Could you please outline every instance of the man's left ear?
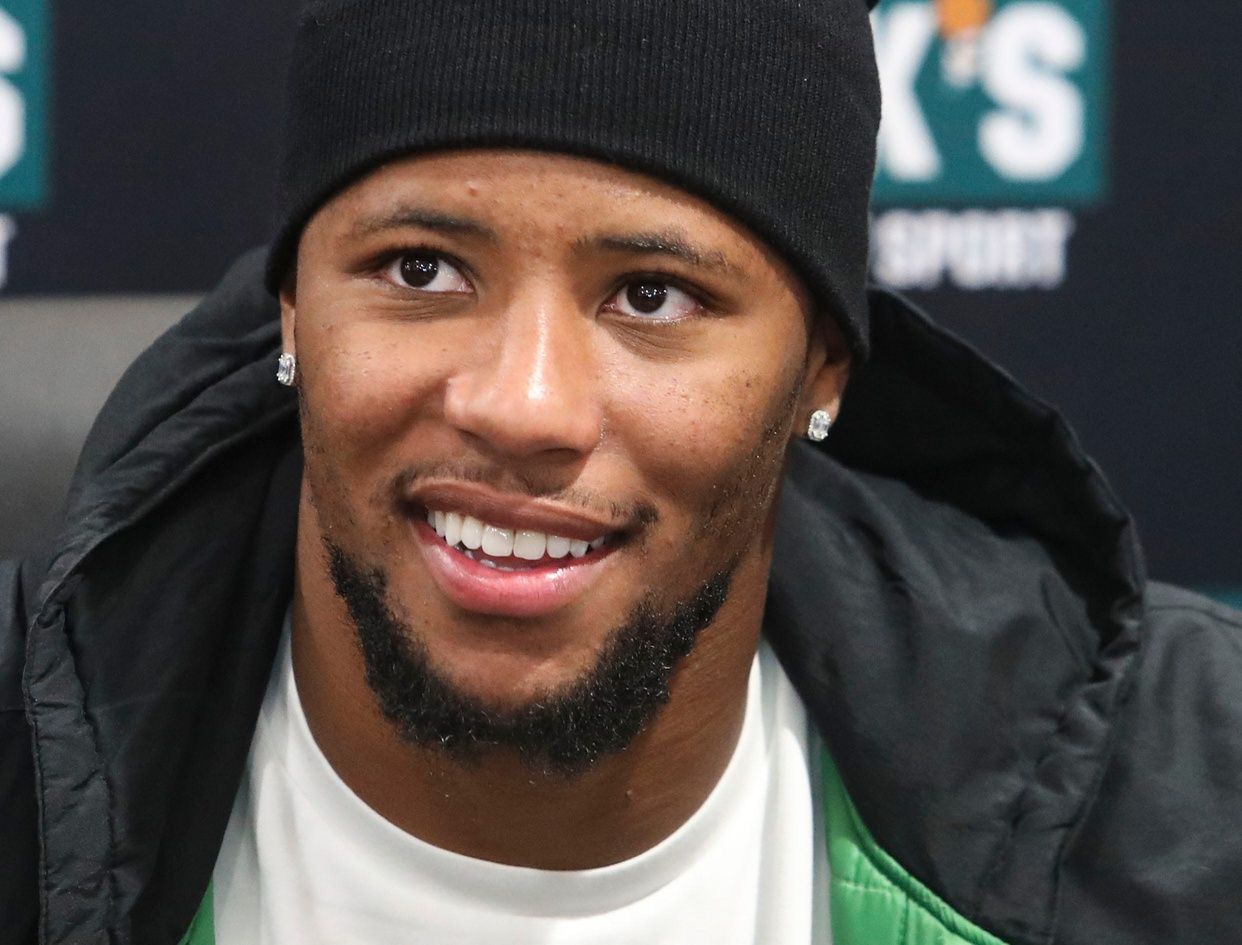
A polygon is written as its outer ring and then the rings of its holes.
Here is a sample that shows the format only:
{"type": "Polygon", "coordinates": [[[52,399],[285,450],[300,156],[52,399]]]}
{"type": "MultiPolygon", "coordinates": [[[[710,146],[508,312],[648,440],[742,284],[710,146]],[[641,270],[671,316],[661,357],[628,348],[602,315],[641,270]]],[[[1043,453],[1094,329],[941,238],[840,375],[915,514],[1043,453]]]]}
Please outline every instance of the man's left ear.
{"type": "Polygon", "coordinates": [[[838,418],[844,393],[850,374],[852,355],[844,336],[833,320],[821,315],[813,321],[807,358],[805,379],[798,413],[794,427],[794,435],[818,441],[825,438],[830,427],[838,418]]]}

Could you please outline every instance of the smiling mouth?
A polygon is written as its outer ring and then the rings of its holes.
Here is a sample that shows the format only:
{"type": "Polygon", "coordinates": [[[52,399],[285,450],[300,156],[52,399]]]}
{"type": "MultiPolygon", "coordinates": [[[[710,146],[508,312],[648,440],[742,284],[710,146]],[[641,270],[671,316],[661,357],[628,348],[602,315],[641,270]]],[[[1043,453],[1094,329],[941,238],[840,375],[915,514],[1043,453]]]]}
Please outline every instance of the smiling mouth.
{"type": "Polygon", "coordinates": [[[575,603],[604,582],[624,557],[614,554],[640,534],[647,521],[634,517],[629,525],[563,503],[511,493],[503,493],[475,483],[431,482],[403,495],[403,505],[416,545],[434,583],[449,603],[468,613],[516,618],[545,618],[575,603]]]}
{"type": "Polygon", "coordinates": [[[592,553],[614,546],[618,538],[616,533],[603,533],[592,539],[574,538],[538,530],[508,528],[490,523],[470,515],[426,508],[426,522],[447,547],[486,567],[501,571],[515,571],[546,567],[563,567],[590,557],[598,557],[592,553]]]}

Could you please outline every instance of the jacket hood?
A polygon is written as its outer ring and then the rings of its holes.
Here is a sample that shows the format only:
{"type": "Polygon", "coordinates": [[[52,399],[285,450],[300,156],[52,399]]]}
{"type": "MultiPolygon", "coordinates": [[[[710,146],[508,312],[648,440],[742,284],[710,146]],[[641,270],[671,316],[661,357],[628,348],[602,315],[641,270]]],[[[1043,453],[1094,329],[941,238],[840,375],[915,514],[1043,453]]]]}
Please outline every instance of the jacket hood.
{"type": "MultiPolygon", "coordinates": [[[[871,293],[873,357],[851,382],[840,419],[825,444],[793,446],[783,492],[765,632],[803,698],[872,834],[903,866],[973,922],[1014,942],[1048,941],[1056,911],[1062,851],[1089,807],[1110,746],[1111,725],[1136,653],[1144,574],[1131,522],[1060,416],[894,294],[871,293]]],[[[81,942],[81,928],[101,929],[99,941],[177,941],[195,912],[212,870],[242,769],[289,594],[301,463],[294,395],[273,381],[279,338],[277,306],[264,289],[262,251],[243,257],[209,297],[134,363],[100,414],[74,476],[64,530],[32,600],[24,681],[40,802],[42,922],[47,943],[81,942]]]]}
{"type": "Polygon", "coordinates": [[[974,923],[1012,942],[1048,942],[1056,919],[1061,856],[1096,792],[1110,745],[1112,725],[1137,653],[1145,575],[1132,522],[1063,419],[976,352],[892,294],[872,294],[874,359],[850,385],[838,424],[823,449],[795,448],[783,496],[765,629],[838,764],[854,802],[876,838],[901,864],[974,923]]]}

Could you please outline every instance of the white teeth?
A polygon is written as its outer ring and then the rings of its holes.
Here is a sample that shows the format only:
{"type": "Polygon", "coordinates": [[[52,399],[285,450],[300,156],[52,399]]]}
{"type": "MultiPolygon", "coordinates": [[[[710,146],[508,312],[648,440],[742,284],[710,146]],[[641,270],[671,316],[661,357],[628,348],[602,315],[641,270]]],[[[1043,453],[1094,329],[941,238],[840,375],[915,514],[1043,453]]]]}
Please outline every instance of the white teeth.
{"type": "Polygon", "coordinates": [[[485,554],[496,557],[506,557],[512,554],[514,543],[514,530],[500,528],[490,525],[485,525],[482,534],[482,548],[485,554]]]}
{"type": "Polygon", "coordinates": [[[471,516],[428,509],[427,521],[449,547],[464,547],[468,552],[480,550],[488,556],[499,558],[512,556],[530,561],[537,561],[546,556],[553,559],[568,557],[581,558],[591,551],[607,544],[607,536],[601,536],[590,542],[527,529],[514,530],[491,525],[471,516]]]}
{"type": "Polygon", "coordinates": [[[514,538],[512,554],[516,557],[533,561],[543,558],[549,537],[544,533],[528,530],[518,530],[514,538]]]}
{"type": "Polygon", "coordinates": [[[450,547],[455,546],[461,541],[463,519],[460,514],[450,512],[445,515],[445,527],[443,536],[445,541],[450,547]]]}
{"type": "Polygon", "coordinates": [[[479,520],[467,515],[462,521],[460,541],[467,549],[476,550],[482,546],[483,526],[479,520]]]}

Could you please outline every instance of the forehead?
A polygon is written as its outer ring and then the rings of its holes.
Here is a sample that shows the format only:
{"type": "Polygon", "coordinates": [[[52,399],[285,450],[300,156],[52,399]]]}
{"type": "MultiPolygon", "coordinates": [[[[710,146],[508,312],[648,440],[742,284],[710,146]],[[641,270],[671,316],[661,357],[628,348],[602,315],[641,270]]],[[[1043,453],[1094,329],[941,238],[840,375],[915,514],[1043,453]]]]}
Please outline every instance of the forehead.
{"type": "Polygon", "coordinates": [[[534,208],[563,199],[589,199],[619,208],[640,203],[669,210],[679,208],[727,223],[728,218],[704,201],[672,184],[602,161],[565,154],[508,148],[450,150],[408,156],[385,163],[360,179],[333,201],[357,206],[382,202],[388,197],[408,190],[453,199],[472,199],[478,202],[520,203],[534,208]]]}

